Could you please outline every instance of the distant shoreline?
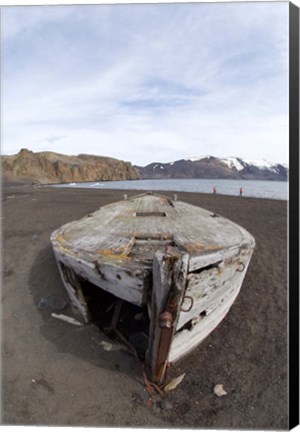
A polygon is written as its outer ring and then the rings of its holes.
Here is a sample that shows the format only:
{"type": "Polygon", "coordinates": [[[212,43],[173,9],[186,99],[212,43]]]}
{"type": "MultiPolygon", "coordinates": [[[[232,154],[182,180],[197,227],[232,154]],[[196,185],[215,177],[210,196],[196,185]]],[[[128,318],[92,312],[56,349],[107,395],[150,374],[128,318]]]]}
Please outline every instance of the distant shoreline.
{"type": "Polygon", "coordinates": [[[113,181],[118,182],[129,181],[127,182],[148,180],[154,181],[171,180],[177,181],[180,180],[205,180],[220,181],[218,180],[226,181],[230,181],[234,180],[242,182],[247,181],[245,182],[252,181],[260,181],[273,182],[288,183],[289,179],[284,180],[266,179],[248,179],[226,178],[199,178],[195,177],[191,178],[168,178],[164,177],[158,178],[145,177],[139,179],[117,180],[97,180],[89,181],[72,182],[50,183],[43,183],[36,180],[36,181],[28,179],[21,179],[11,180],[1,179],[2,185],[5,187],[11,186],[34,185],[46,186],[63,185],[68,185],[71,183],[82,184],[93,183],[105,183],[113,181]]]}
{"type": "MultiPolygon", "coordinates": [[[[77,187],[68,187],[69,183],[61,184],[49,184],[33,185],[32,183],[10,182],[2,182],[2,191],[15,189],[16,191],[26,188],[34,190],[46,190],[50,191],[54,190],[71,191],[77,191],[78,194],[84,190],[85,194],[89,191],[93,191],[98,194],[100,192],[109,193],[112,197],[120,195],[116,200],[122,200],[125,193],[129,197],[137,194],[146,193],[146,190],[136,188],[136,189],[97,188],[77,187]]],[[[193,196],[201,196],[208,197],[213,196],[212,192],[183,191],[169,190],[164,190],[153,190],[152,192],[164,195],[173,194],[179,195],[186,194],[193,196]]],[[[245,196],[242,197],[243,200],[253,200],[277,202],[289,202],[288,198],[284,199],[265,197],[245,196]]],[[[241,196],[221,193],[217,193],[214,199],[218,197],[231,199],[232,198],[241,199],[241,196]]],[[[89,182],[82,182],[79,184],[86,183],[91,183],[89,182]]]]}
{"type": "Polygon", "coordinates": [[[144,191],[173,191],[174,193],[181,192],[185,192],[211,194],[216,186],[216,194],[231,196],[236,196],[240,194],[240,188],[243,188],[242,197],[255,197],[260,199],[267,198],[288,201],[288,193],[287,182],[276,181],[258,180],[254,181],[250,180],[241,181],[236,179],[178,179],[142,179],[140,180],[131,180],[84,182],[73,182],[52,184],[47,186],[56,188],[97,189],[111,189],[122,190],[127,189],[132,190],[132,189],[144,191]]]}

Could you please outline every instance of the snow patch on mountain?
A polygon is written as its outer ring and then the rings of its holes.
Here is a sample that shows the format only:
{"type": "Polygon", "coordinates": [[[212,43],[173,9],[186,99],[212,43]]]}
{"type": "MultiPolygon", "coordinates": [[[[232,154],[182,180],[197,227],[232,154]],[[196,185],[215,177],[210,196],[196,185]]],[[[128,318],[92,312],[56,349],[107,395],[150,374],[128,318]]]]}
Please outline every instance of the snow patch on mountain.
{"type": "Polygon", "coordinates": [[[230,169],[235,168],[239,171],[243,170],[244,168],[244,167],[239,161],[236,157],[227,157],[229,158],[224,158],[220,159],[221,161],[227,165],[230,169]]]}
{"type": "Polygon", "coordinates": [[[271,171],[276,173],[277,172],[278,172],[277,164],[269,162],[264,159],[260,159],[262,160],[244,160],[244,161],[246,164],[254,166],[260,169],[263,169],[271,171]]]}
{"type": "MultiPolygon", "coordinates": [[[[278,165],[281,165],[288,169],[288,164],[279,164],[268,161],[264,159],[253,160],[234,157],[219,158],[215,157],[215,159],[219,160],[225,164],[231,169],[235,168],[237,171],[241,171],[247,166],[253,166],[259,169],[271,171],[277,173],[278,171],[278,165]]],[[[195,162],[198,161],[212,157],[213,156],[207,155],[203,155],[199,156],[190,157],[183,160],[195,162]]],[[[175,164],[171,161],[171,165],[175,164]]]]}
{"type": "Polygon", "coordinates": [[[212,157],[209,155],[204,155],[202,156],[198,156],[190,157],[183,160],[187,161],[191,161],[193,162],[208,158],[212,157]]]}
{"type": "Polygon", "coordinates": [[[153,171],[156,171],[157,168],[159,168],[163,170],[165,169],[165,167],[161,165],[157,164],[156,163],[153,167],[153,171]]]}

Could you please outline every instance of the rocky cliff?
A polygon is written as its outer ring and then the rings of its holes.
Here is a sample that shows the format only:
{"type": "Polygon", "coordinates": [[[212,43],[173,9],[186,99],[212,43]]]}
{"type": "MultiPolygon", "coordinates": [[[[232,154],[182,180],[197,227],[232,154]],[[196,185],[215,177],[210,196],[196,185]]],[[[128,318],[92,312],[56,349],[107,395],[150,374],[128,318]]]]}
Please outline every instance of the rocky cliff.
{"type": "Polygon", "coordinates": [[[119,180],[128,180],[140,178],[138,171],[128,162],[106,157],[96,156],[81,154],[77,156],[68,156],[51,152],[41,152],[35,153],[26,149],[22,149],[17,155],[1,156],[2,168],[2,178],[6,181],[16,181],[37,182],[43,184],[62,183],[92,181],[119,180]]]}
{"type": "Polygon", "coordinates": [[[266,180],[273,180],[286,181],[288,178],[288,169],[285,165],[277,163],[273,163],[263,160],[255,161],[245,160],[241,158],[232,157],[228,158],[219,158],[211,156],[205,156],[201,157],[196,157],[178,160],[173,162],[167,163],[154,162],[144,167],[138,166],[136,167],[140,173],[141,177],[145,179],[184,178],[233,179],[266,180]]]}

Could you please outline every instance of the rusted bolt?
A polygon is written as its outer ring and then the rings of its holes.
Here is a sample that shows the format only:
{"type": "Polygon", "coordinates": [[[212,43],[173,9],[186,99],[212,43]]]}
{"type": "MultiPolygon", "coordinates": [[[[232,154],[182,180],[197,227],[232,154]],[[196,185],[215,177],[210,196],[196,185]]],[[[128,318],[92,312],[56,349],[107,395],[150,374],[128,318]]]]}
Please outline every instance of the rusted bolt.
{"type": "Polygon", "coordinates": [[[163,311],[159,316],[159,324],[161,328],[171,328],[173,325],[173,317],[171,313],[166,311],[163,311]]]}

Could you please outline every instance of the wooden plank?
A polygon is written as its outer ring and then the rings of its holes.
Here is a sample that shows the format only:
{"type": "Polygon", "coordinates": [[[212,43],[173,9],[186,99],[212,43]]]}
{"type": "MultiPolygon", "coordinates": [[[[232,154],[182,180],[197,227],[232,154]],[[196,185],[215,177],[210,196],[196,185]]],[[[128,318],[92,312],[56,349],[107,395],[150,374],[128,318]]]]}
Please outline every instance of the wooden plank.
{"type": "Polygon", "coordinates": [[[56,249],[54,250],[59,267],[61,262],[68,267],[73,269],[79,276],[102,289],[111,293],[116,296],[139,306],[145,304],[147,295],[147,291],[150,287],[150,269],[142,268],[137,267],[136,269],[124,269],[121,267],[112,266],[88,262],[78,258],[74,255],[68,254],[56,249]]]}
{"type": "Polygon", "coordinates": [[[244,257],[242,258],[239,257],[226,263],[222,262],[216,267],[210,268],[199,273],[188,274],[187,279],[188,283],[182,305],[177,327],[178,330],[189,321],[194,318],[196,318],[203,312],[207,313],[212,308],[219,302],[221,302],[228,289],[229,283],[228,283],[235,274],[240,268],[244,268],[243,272],[245,276],[247,263],[250,257],[244,257]]]}
{"type": "Polygon", "coordinates": [[[84,323],[88,323],[90,320],[90,316],[84,296],[81,289],[80,284],[76,276],[71,268],[64,268],[60,265],[58,265],[59,270],[63,283],[71,301],[71,305],[73,306],[73,310],[76,316],[84,323]]]}
{"type": "Polygon", "coordinates": [[[123,303],[123,300],[119,299],[115,305],[114,311],[110,327],[109,329],[111,330],[115,330],[117,327],[121,311],[123,303]]]}
{"type": "Polygon", "coordinates": [[[171,267],[172,269],[171,259],[166,259],[165,255],[161,252],[157,252],[154,257],[153,262],[153,269],[152,276],[153,280],[152,285],[152,295],[149,310],[151,314],[150,318],[149,337],[149,347],[147,357],[147,363],[150,373],[155,380],[155,375],[158,351],[160,331],[159,322],[159,315],[164,311],[171,286],[172,280],[171,267]]]}
{"type": "Polygon", "coordinates": [[[214,310],[209,316],[209,319],[205,320],[204,318],[203,323],[196,325],[190,330],[185,330],[180,333],[176,334],[173,340],[173,343],[170,350],[169,357],[169,362],[176,362],[184,357],[197,347],[205,338],[209,336],[212,331],[216,328],[225,317],[229,311],[233,303],[230,303],[214,310]]]}
{"type": "Polygon", "coordinates": [[[153,262],[153,280],[151,310],[149,345],[149,350],[147,362],[150,368],[152,381],[160,383],[164,380],[169,352],[172,341],[177,324],[178,314],[185,288],[189,256],[186,254],[183,255],[174,250],[164,254],[159,252],[155,254],[153,262]]]}
{"type": "Polygon", "coordinates": [[[218,296],[212,300],[209,304],[206,304],[206,314],[201,317],[199,315],[195,317],[188,329],[179,330],[174,337],[169,356],[169,360],[175,362],[184,356],[202,342],[224,318],[230,309],[236,298],[240,290],[249,262],[248,261],[243,272],[236,271],[231,278],[227,280],[225,289],[221,296],[218,296]]]}

